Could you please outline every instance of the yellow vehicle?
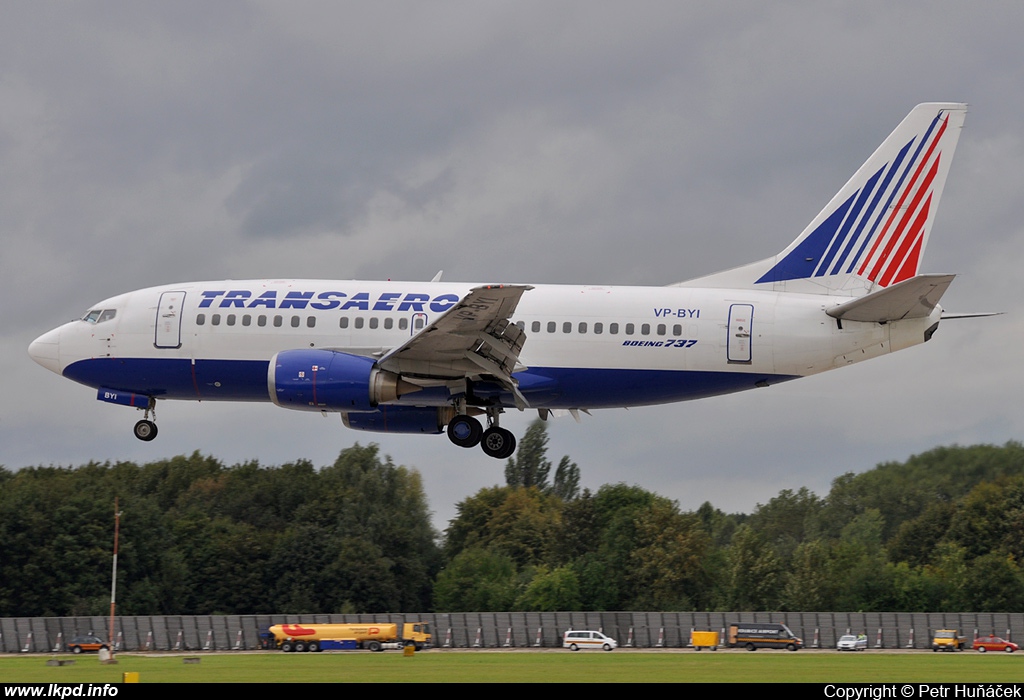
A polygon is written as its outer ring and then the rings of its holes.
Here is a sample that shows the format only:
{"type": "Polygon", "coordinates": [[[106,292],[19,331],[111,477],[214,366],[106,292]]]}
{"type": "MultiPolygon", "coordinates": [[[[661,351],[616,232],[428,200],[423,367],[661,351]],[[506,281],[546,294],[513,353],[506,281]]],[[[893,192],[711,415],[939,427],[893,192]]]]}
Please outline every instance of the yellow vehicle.
{"type": "Polygon", "coordinates": [[[713,651],[716,651],[720,641],[720,636],[718,632],[712,631],[702,631],[694,630],[691,635],[691,645],[695,650],[699,651],[703,648],[707,648],[713,651]]]}
{"type": "Polygon", "coordinates": [[[958,635],[958,631],[954,629],[945,629],[943,630],[936,630],[932,643],[932,650],[937,651],[941,650],[948,651],[963,651],[965,644],[965,637],[958,635]]]}
{"type": "Polygon", "coordinates": [[[417,651],[429,645],[432,637],[427,623],[403,623],[400,636],[395,623],[366,624],[296,624],[274,625],[268,629],[268,634],[273,637],[272,645],[286,652],[301,652],[308,651],[317,652],[327,648],[347,648],[342,642],[350,642],[354,648],[364,648],[373,651],[382,651],[386,649],[399,649],[411,644],[417,651]]]}

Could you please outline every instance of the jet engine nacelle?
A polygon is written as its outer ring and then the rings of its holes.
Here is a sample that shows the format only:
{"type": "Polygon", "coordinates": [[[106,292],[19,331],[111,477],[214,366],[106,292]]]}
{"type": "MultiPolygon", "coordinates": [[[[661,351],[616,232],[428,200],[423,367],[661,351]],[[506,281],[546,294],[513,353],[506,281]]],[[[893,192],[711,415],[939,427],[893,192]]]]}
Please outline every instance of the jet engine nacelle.
{"type": "Polygon", "coordinates": [[[342,419],[346,427],[358,430],[393,433],[438,434],[442,432],[444,427],[455,413],[453,407],[379,406],[376,412],[342,412],[342,419]]]}
{"type": "Polygon", "coordinates": [[[378,369],[370,358],[329,350],[302,350],[279,351],[270,361],[268,371],[268,389],[271,400],[277,405],[286,408],[309,411],[352,411],[359,412],[374,411],[378,404],[396,400],[400,395],[417,391],[421,388],[401,379],[399,375],[378,369]]]}

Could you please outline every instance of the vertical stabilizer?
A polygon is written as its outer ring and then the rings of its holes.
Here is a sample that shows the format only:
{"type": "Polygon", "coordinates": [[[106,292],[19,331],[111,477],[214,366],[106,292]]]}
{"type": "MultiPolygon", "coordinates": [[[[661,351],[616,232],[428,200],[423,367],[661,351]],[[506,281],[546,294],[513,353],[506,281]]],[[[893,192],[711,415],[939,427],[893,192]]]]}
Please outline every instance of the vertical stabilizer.
{"type": "Polygon", "coordinates": [[[917,275],[968,105],[956,103],[927,103],[916,106],[797,238],[777,256],[752,264],[683,283],[679,286],[762,288],[783,291],[858,296],[905,281],[917,275]]]}

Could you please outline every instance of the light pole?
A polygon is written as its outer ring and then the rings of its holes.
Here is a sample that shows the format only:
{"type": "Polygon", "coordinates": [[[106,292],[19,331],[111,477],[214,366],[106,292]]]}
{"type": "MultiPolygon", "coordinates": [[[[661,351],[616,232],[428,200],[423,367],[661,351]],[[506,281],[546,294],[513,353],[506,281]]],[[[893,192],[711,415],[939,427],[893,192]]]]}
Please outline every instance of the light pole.
{"type": "Polygon", "coordinates": [[[119,520],[121,513],[118,509],[118,498],[115,496],[115,510],[114,508],[115,522],[112,579],[111,592],[109,630],[108,640],[111,656],[114,654],[114,623],[116,600],[116,584],[119,530],[119,520]]]}

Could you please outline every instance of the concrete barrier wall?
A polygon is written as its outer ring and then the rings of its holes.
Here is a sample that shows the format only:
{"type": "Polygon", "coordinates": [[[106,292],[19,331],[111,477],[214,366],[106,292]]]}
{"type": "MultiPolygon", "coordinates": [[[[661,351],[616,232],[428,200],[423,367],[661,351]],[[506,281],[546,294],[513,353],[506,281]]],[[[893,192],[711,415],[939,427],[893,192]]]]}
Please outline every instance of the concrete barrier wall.
{"type": "MultiPolygon", "coordinates": [[[[260,632],[275,623],[314,623],[430,622],[435,646],[496,648],[503,647],[560,647],[562,634],[568,629],[596,629],[616,639],[622,647],[686,647],[693,629],[720,631],[733,622],[782,622],[804,639],[806,646],[834,647],[838,638],[847,632],[867,635],[870,647],[928,649],[934,629],[955,628],[970,640],[974,634],[992,634],[1013,640],[1024,640],[1024,613],[825,613],[803,612],[778,613],[760,612],[729,613],[713,612],[491,612],[483,613],[327,615],[145,616],[116,616],[114,640],[121,651],[215,650],[258,649],[260,632]]],[[[0,653],[63,651],[72,636],[93,633],[106,639],[109,622],[107,617],[71,617],[63,618],[0,618],[0,653]]]]}

